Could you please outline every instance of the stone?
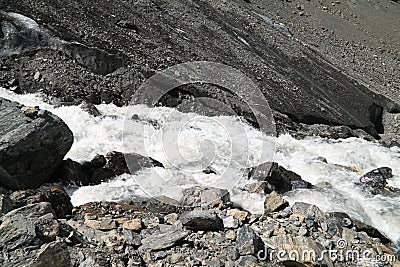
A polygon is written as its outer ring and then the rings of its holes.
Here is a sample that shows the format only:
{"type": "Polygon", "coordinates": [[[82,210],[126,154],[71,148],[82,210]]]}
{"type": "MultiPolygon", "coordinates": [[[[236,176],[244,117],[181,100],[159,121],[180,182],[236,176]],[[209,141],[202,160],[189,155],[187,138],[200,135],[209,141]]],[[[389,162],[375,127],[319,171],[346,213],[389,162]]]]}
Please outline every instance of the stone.
{"type": "Polygon", "coordinates": [[[13,203],[9,196],[0,194],[0,217],[7,213],[13,209],[13,203]]]}
{"type": "Polygon", "coordinates": [[[14,190],[34,188],[51,181],[52,175],[60,164],[73,143],[73,134],[65,123],[59,118],[47,111],[43,116],[28,118],[20,108],[18,103],[9,101],[0,97],[0,186],[14,190]]]}
{"type": "Polygon", "coordinates": [[[95,117],[100,117],[101,115],[100,111],[96,108],[97,107],[88,101],[83,101],[81,105],[80,106],[81,109],[86,112],[95,117]]]}
{"type": "Polygon", "coordinates": [[[237,234],[236,243],[236,247],[240,255],[252,255],[256,256],[258,252],[264,249],[264,244],[260,237],[254,232],[255,231],[248,226],[246,225],[238,229],[237,234]]]}
{"type": "Polygon", "coordinates": [[[194,210],[182,214],[179,218],[185,228],[189,230],[200,231],[216,231],[223,230],[224,226],[223,221],[220,217],[218,217],[214,211],[206,210],[194,210]]]}
{"type": "Polygon", "coordinates": [[[249,214],[247,211],[243,211],[238,209],[228,209],[226,213],[227,216],[232,216],[236,219],[237,219],[241,222],[245,221],[247,218],[249,214]]]}
{"type": "Polygon", "coordinates": [[[67,159],[62,161],[62,162],[56,171],[53,176],[55,181],[56,180],[60,181],[67,185],[72,184],[80,186],[85,186],[90,184],[90,177],[88,173],[84,171],[81,164],[70,159],[67,159]]]}
{"type": "Polygon", "coordinates": [[[13,201],[15,209],[26,205],[31,204],[42,202],[49,202],[54,210],[57,218],[64,218],[72,213],[73,206],[68,195],[62,187],[58,186],[51,186],[43,189],[39,189],[21,190],[13,192],[10,196],[10,199],[13,201]]]}
{"type": "Polygon", "coordinates": [[[157,167],[163,167],[162,163],[159,162],[149,157],[146,157],[136,153],[126,153],[126,154],[119,152],[113,151],[106,154],[107,164],[104,166],[114,171],[117,176],[124,173],[129,173],[133,174],[146,168],[157,167]]]}
{"type": "Polygon", "coordinates": [[[134,218],[136,219],[129,220],[124,222],[122,225],[123,228],[126,229],[134,231],[140,231],[142,228],[142,220],[139,218],[134,218]]]}
{"type": "Polygon", "coordinates": [[[86,225],[91,228],[100,230],[107,231],[114,229],[118,228],[117,227],[115,220],[114,220],[110,218],[100,218],[97,220],[90,220],[92,219],[85,220],[85,225],[86,225]]]}
{"type": "Polygon", "coordinates": [[[238,219],[236,219],[232,216],[228,216],[223,219],[223,222],[224,228],[233,229],[235,229],[239,227],[239,223],[238,219]]]}
{"type": "Polygon", "coordinates": [[[287,201],[282,198],[279,194],[274,191],[270,195],[266,197],[264,204],[264,213],[266,214],[270,214],[270,213],[282,210],[288,206],[289,204],[287,201]]]}
{"type": "Polygon", "coordinates": [[[163,165],[154,159],[133,153],[126,154],[114,151],[106,154],[106,156],[100,155],[96,155],[91,161],[80,164],[80,163],[68,159],[63,161],[54,175],[54,178],[61,181],[65,184],[88,185],[95,185],[119,175],[126,173],[135,173],[143,169],[157,166],[159,167],[163,167],[163,165]],[[126,160],[127,158],[130,166],[128,167],[126,160]]]}
{"type": "Polygon", "coordinates": [[[188,236],[189,232],[189,231],[184,230],[177,228],[175,229],[171,229],[168,231],[157,234],[150,235],[142,240],[142,245],[139,249],[141,250],[139,251],[157,251],[167,249],[174,246],[175,245],[180,242],[186,237],[188,236]]]}
{"type": "Polygon", "coordinates": [[[35,225],[25,217],[21,215],[16,215],[11,217],[3,218],[0,227],[0,249],[4,249],[8,251],[11,251],[23,246],[28,246],[32,243],[36,236],[35,225]]]}
{"type": "Polygon", "coordinates": [[[40,224],[39,217],[49,214],[55,214],[50,204],[51,203],[42,202],[41,203],[31,204],[11,211],[4,215],[1,220],[0,229],[0,249],[4,249],[8,251],[14,250],[20,247],[28,246],[34,241],[38,234],[40,235],[40,229],[36,227],[40,224]]]}
{"type": "Polygon", "coordinates": [[[225,235],[226,238],[230,240],[235,240],[237,236],[235,231],[233,230],[228,230],[225,235]]]}
{"type": "Polygon", "coordinates": [[[182,262],[184,259],[184,255],[180,253],[172,253],[170,260],[172,264],[179,263],[177,262],[182,262]]]}
{"type": "Polygon", "coordinates": [[[200,206],[217,207],[221,207],[229,202],[230,202],[230,197],[229,193],[226,189],[222,189],[210,187],[195,186],[187,189],[183,190],[183,196],[181,202],[182,206],[200,206]]]}
{"type": "Polygon", "coordinates": [[[268,190],[273,190],[279,193],[283,193],[297,188],[310,188],[313,186],[307,182],[302,180],[301,176],[291,171],[287,170],[281,166],[274,162],[266,162],[268,163],[263,163],[255,167],[249,169],[248,178],[256,180],[262,182],[268,182],[268,190]]]}

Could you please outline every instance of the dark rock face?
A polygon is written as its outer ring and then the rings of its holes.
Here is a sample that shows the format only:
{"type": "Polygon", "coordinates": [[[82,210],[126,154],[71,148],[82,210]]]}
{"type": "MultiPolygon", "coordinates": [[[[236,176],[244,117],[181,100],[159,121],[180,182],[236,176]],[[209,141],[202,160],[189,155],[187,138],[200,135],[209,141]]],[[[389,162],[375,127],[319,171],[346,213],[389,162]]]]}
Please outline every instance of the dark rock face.
{"type": "Polygon", "coordinates": [[[49,182],[54,171],[59,165],[73,143],[73,137],[72,133],[64,122],[56,116],[46,111],[28,107],[21,107],[16,103],[0,98],[0,185],[12,189],[20,189],[35,188],[46,182],[49,182]]]}
{"type": "Polygon", "coordinates": [[[205,211],[199,210],[195,210],[182,214],[179,219],[182,223],[185,228],[189,230],[200,231],[216,231],[223,230],[224,227],[223,220],[219,217],[214,212],[206,210],[205,211]]]}
{"type": "Polygon", "coordinates": [[[293,189],[304,188],[312,188],[311,184],[305,181],[297,174],[291,171],[287,170],[281,166],[274,162],[273,163],[267,162],[259,165],[250,169],[248,177],[259,181],[266,182],[269,184],[268,188],[273,189],[279,193],[283,193],[289,191],[293,189]]]}

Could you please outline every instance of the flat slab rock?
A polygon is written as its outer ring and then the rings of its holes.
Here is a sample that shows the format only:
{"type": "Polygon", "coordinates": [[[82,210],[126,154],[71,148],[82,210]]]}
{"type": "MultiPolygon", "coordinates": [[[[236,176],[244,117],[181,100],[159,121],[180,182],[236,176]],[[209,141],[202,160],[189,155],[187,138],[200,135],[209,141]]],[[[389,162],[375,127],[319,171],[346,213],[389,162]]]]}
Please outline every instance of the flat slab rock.
{"type": "Polygon", "coordinates": [[[186,237],[189,235],[189,231],[177,228],[171,227],[172,228],[168,231],[157,234],[154,234],[142,239],[142,246],[138,249],[141,251],[157,251],[167,249],[173,246],[181,241],[186,237]]]}

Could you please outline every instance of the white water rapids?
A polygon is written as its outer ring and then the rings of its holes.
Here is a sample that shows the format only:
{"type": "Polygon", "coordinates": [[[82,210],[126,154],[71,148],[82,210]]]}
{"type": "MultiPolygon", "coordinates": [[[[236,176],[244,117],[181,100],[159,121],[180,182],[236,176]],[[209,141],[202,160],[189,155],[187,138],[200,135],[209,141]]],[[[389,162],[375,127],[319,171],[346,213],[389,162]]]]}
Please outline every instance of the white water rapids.
{"type": "Polygon", "coordinates": [[[249,126],[236,117],[215,117],[211,118],[182,113],[170,108],[150,108],[143,106],[131,107],[139,119],[133,120],[125,120],[127,108],[104,104],[96,106],[103,116],[94,117],[76,106],[55,107],[46,103],[36,94],[17,95],[0,87],[0,97],[49,110],[65,121],[74,134],[75,142],[66,157],[80,162],[90,160],[97,154],[105,155],[109,151],[134,152],[149,156],[163,163],[166,169],[158,167],[146,170],[135,175],[124,175],[96,186],[74,187],[67,188],[74,205],[79,205],[92,201],[114,201],[146,195],[136,182],[146,183],[146,191],[152,195],[167,195],[178,199],[181,188],[197,184],[205,184],[229,188],[232,201],[254,213],[263,213],[263,197],[255,194],[251,194],[240,189],[247,181],[243,179],[241,169],[272,159],[272,155],[260,150],[263,144],[275,142],[276,150],[273,160],[284,167],[297,173],[305,180],[318,187],[311,190],[295,190],[284,197],[291,203],[299,201],[315,204],[325,211],[342,211],[379,229],[394,241],[400,241],[400,196],[392,197],[379,195],[373,196],[368,195],[355,185],[360,175],[350,169],[336,166],[340,165],[358,168],[364,173],[378,167],[387,166],[393,169],[394,178],[388,181],[390,185],[400,188],[400,147],[386,148],[375,143],[355,138],[340,140],[331,140],[314,137],[303,140],[297,140],[286,134],[277,138],[268,138],[259,131],[249,126]],[[210,165],[218,174],[206,174],[201,171],[210,165]],[[224,172],[228,180],[220,178],[219,174],[224,172]],[[231,188],[231,181],[239,181],[235,187],[231,188]],[[156,121],[162,128],[153,127],[156,121]]]}

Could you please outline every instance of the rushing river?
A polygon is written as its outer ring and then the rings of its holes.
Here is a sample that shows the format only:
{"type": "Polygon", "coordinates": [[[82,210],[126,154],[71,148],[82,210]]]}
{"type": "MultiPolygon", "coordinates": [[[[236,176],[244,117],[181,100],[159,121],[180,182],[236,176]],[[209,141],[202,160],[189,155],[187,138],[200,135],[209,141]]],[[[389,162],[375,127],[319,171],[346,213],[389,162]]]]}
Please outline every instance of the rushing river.
{"type": "Polygon", "coordinates": [[[372,225],[383,232],[394,241],[400,242],[400,196],[392,197],[379,195],[373,196],[366,194],[356,184],[360,174],[353,170],[358,169],[363,173],[382,166],[387,166],[393,169],[394,178],[389,180],[389,185],[400,188],[400,147],[386,148],[378,144],[355,138],[340,140],[334,140],[312,137],[302,140],[297,140],[288,135],[272,138],[251,127],[238,118],[225,116],[212,118],[179,112],[170,108],[150,108],[140,105],[129,108],[136,116],[127,115],[127,108],[103,104],[96,106],[103,116],[94,117],[77,106],[67,106],[55,107],[46,103],[36,94],[17,95],[0,87],[0,96],[27,105],[39,106],[52,112],[64,120],[73,132],[75,140],[71,150],[65,157],[81,162],[92,159],[96,154],[105,154],[111,151],[134,152],[149,156],[163,163],[165,168],[157,167],[145,170],[135,175],[122,175],[110,181],[94,186],[75,187],[71,186],[67,188],[74,205],[80,205],[92,201],[114,201],[148,195],[157,196],[166,195],[178,199],[182,188],[200,184],[227,188],[231,193],[231,199],[237,204],[254,213],[262,213],[264,197],[241,190],[248,181],[244,177],[243,169],[267,161],[274,160],[284,167],[301,175],[303,179],[316,185],[316,189],[293,191],[284,196],[291,203],[299,201],[315,204],[325,211],[341,211],[372,225]],[[217,173],[206,174],[202,171],[209,166],[217,173]]]}

